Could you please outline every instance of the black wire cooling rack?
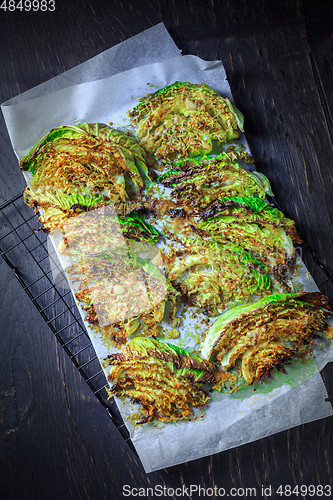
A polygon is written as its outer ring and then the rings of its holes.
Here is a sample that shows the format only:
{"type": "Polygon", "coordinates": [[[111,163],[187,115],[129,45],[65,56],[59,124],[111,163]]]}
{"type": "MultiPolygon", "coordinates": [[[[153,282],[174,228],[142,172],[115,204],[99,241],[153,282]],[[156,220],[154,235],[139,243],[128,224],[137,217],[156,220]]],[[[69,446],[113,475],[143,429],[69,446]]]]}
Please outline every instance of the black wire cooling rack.
{"type": "Polygon", "coordinates": [[[96,397],[103,406],[116,427],[135,454],[135,449],[129,437],[128,431],[113,400],[109,398],[107,391],[108,384],[77,307],[71,290],[64,275],[55,251],[44,232],[39,230],[38,214],[25,204],[22,192],[0,207],[0,252],[2,257],[12,270],[25,291],[57,339],[96,397]]]}
{"type": "MultiPolygon", "coordinates": [[[[109,398],[107,391],[108,384],[75,302],[72,292],[69,287],[54,249],[48,242],[48,237],[44,232],[39,230],[38,214],[25,204],[21,193],[0,207],[0,254],[13,271],[16,277],[35,306],[96,397],[106,410],[109,416],[125,440],[136,454],[135,449],[129,437],[128,431],[113,400],[109,398]]],[[[321,263],[307,243],[302,243],[296,250],[299,255],[305,263],[321,291],[332,300],[333,296],[333,277],[321,263]]]]}

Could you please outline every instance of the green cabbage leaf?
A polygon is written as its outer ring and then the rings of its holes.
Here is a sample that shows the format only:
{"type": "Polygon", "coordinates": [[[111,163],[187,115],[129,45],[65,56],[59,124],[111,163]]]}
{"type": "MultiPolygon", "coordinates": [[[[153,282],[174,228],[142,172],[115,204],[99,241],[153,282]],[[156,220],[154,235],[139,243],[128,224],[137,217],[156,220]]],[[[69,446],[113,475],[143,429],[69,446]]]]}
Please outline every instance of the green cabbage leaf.
{"type": "Polygon", "coordinates": [[[111,367],[109,372],[108,379],[112,383],[111,394],[123,398],[128,398],[141,405],[141,409],[135,416],[139,421],[135,422],[141,424],[155,420],[170,422],[188,418],[194,415],[194,410],[204,407],[209,398],[208,393],[203,384],[213,382],[212,365],[184,349],[175,346],[169,343],[163,343],[151,338],[136,337],[127,344],[120,353],[110,355],[109,360],[111,367]]]}
{"type": "Polygon", "coordinates": [[[135,107],[131,114],[135,119],[137,126],[136,135],[143,147],[158,158],[165,160],[181,157],[192,157],[211,152],[215,143],[225,143],[231,141],[239,137],[239,131],[244,131],[244,118],[240,111],[232,104],[228,98],[224,98],[214,90],[204,84],[194,84],[187,82],[176,82],[140,99],[139,105],[135,107]]]}
{"type": "MultiPolygon", "coordinates": [[[[274,364],[281,362],[283,357],[288,358],[303,345],[315,338],[320,330],[324,331],[328,326],[326,322],[326,315],[330,313],[327,299],[318,292],[314,293],[301,293],[272,294],[264,297],[253,303],[246,303],[229,309],[208,329],[207,334],[201,346],[201,358],[209,360],[214,353],[215,359],[220,362],[223,369],[227,370],[235,365],[236,361],[248,355],[250,360],[250,350],[254,354],[259,372],[264,376],[270,372],[274,364]],[[260,356],[266,357],[266,353],[268,356],[267,360],[273,356],[274,362],[267,365],[267,371],[260,360],[260,356]],[[262,353],[257,347],[261,344],[265,345],[265,349],[262,353]],[[274,359],[272,352],[276,349],[278,353],[274,359]],[[281,352],[281,345],[288,349],[281,352]]],[[[250,380],[248,375],[245,380],[250,380]]]]}

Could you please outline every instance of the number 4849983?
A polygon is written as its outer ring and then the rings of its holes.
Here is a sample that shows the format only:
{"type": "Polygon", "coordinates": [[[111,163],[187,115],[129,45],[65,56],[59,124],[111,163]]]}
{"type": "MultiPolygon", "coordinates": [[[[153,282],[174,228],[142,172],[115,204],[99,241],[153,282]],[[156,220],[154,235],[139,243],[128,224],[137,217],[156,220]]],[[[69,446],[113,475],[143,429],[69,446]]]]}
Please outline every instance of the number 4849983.
{"type": "Polygon", "coordinates": [[[3,11],[11,11],[9,12],[18,11],[47,11],[51,12],[55,10],[55,0],[20,0],[17,2],[14,0],[3,0],[0,7],[3,11]]]}
{"type": "Polygon", "coordinates": [[[310,486],[305,485],[297,486],[293,487],[289,485],[281,486],[281,484],[275,492],[282,497],[287,497],[293,495],[299,496],[316,497],[316,498],[321,497],[326,497],[331,496],[332,490],[331,485],[316,485],[318,486],[312,485],[308,485],[310,486]]]}

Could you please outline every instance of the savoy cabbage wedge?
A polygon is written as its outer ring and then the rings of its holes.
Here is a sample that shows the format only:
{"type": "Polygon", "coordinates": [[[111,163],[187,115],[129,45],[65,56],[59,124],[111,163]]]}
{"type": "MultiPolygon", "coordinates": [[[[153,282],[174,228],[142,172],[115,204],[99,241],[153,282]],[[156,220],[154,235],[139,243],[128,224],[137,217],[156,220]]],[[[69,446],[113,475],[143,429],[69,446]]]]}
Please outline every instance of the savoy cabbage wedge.
{"type": "Polygon", "coordinates": [[[178,81],[140,99],[140,102],[131,113],[137,126],[136,135],[140,143],[146,150],[163,160],[196,156],[212,152],[214,142],[225,143],[239,138],[239,132],[244,130],[244,118],[240,111],[232,104],[228,98],[224,98],[206,84],[196,84],[178,81]]]}
{"type": "Polygon", "coordinates": [[[215,157],[209,156],[205,156],[176,163],[173,168],[168,170],[158,177],[157,181],[169,188],[172,188],[172,194],[179,202],[189,215],[199,215],[203,212],[212,204],[217,202],[222,198],[230,196],[257,197],[263,199],[268,195],[273,195],[269,181],[264,175],[258,172],[252,172],[243,167],[240,163],[234,161],[228,153],[224,152],[215,157]]]}
{"type": "Polygon", "coordinates": [[[294,221],[287,218],[277,209],[272,207],[264,200],[253,197],[234,196],[220,199],[207,208],[200,218],[204,219],[197,224],[199,228],[218,241],[227,239],[241,245],[248,250],[258,253],[261,259],[270,265],[272,269],[276,268],[280,265],[286,265],[288,261],[292,262],[294,248],[292,244],[302,242],[296,231],[294,221]]]}
{"type": "Polygon", "coordinates": [[[146,154],[134,138],[103,124],[96,123],[92,124],[84,123],[76,126],[68,125],[56,128],[44,136],[20,161],[20,168],[24,171],[29,171],[32,175],[32,179],[25,191],[25,200],[31,206],[42,209],[41,220],[46,230],[51,231],[58,227],[62,230],[62,221],[67,218],[100,205],[113,204],[120,214],[128,213],[135,209],[140,203],[140,193],[144,185],[145,180],[149,177],[146,162],[146,154]]]}
{"type": "Polygon", "coordinates": [[[208,390],[203,386],[214,381],[212,370],[214,365],[185,350],[169,343],[163,343],[153,339],[138,337],[128,342],[121,352],[109,355],[109,362],[111,366],[107,379],[112,383],[111,394],[121,398],[127,397],[140,404],[141,409],[136,416],[139,420],[135,423],[142,424],[154,420],[165,422],[170,422],[192,417],[195,409],[199,409],[205,406],[209,398],[208,390]]]}
{"type": "Polygon", "coordinates": [[[201,357],[208,360],[214,355],[215,361],[220,363],[222,369],[226,371],[234,367],[238,359],[242,362],[242,370],[243,376],[248,383],[252,383],[255,379],[261,380],[270,374],[274,366],[289,360],[297,350],[317,337],[319,331],[325,331],[328,327],[326,316],[331,313],[327,299],[319,292],[311,293],[301,293],[274,294],[264,297],[253,303],[246,303],[229,309],[209,328],[206,336],[201,346],[201,357]]]}

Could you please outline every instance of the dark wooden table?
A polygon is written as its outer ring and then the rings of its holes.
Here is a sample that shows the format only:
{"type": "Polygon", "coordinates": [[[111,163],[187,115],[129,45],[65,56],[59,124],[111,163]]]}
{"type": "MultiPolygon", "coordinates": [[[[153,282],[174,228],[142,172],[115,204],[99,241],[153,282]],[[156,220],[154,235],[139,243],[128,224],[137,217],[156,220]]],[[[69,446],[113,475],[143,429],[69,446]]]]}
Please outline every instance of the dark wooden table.
{"type": "MultiPolygon", "coordinates": [[[[288,216],[296,220],[298,228],[314,250],[317,258],[333,275],[333,191],[332,187],[333,157],[333,1],[289,0],[223,0],[133,0],[55,1],[54,12],[29,12],[11,9],[12,1],[7,0],[7,10],[0,8],[0,102],[4,101],[73,67],[106,49],[162,21],[183,53],[196,55],[207,60],[221,59],[224,63],[235,101],[245,116],[248,142],[257,160],[257,168],[270,178],[278,202],[288,216]]],[[[219,454],[146,475],[139,461],[123,440],[108,416],[67,356],[5,262],[0,259],[1,272],[0,375],[0,498],[4,500],[56,499],[105,500],[123,498],[125,484],[130,488],[160,488],[146,498],[157,498],[163,487],[175,489],[193,485],[210,488],[240,489],[234,498],[246,498],[246,488],[256,488],[256,498],[264,498],[262,487],[272,487],[272,498],[285,498],[275,493],[278,487],[302,485],[333,485],[333,419],[329,418],[307,424],[219,454]]],[[[25,188],[2,116],[0,120],[1,147],[0,152],[0,203],[4,203],[25,188]]],[[[333,395],[332,368],[328,365],[323,373],[329,396],[333,395]]],[[[186,494],[178,496],[169,489],[158,498],[189,498],[186,494]]],[[[314,276],[318,276],[318,267],[308,259],[307,263],[314,276]]],[[[318,492],[312,498],[324,498],[318,492]]],[[[190,497],[199,498],[198,492],[190,497]]]]}

